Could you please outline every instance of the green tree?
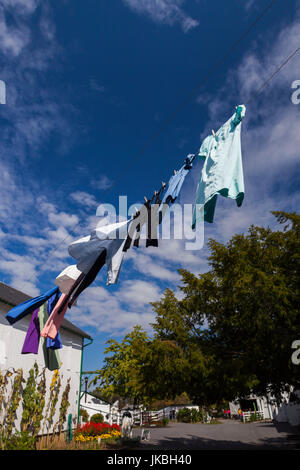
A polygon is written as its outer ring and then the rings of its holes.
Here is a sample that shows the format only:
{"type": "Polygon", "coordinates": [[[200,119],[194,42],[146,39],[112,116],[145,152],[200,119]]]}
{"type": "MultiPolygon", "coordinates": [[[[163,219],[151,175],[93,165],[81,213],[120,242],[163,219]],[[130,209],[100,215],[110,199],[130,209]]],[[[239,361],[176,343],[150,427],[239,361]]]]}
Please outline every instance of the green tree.
{"type": "Polygon", "coordinates": [[[182,277],[181,291],[184,297],[179,301],[172,290],[167,289],[159,302],[151,303],[157,316],[153,325],[154,337],[150,338],[137,326],[121,343],[111,340],[105,353],[111,355],[105,359],[105,364],[99,375],[101,390],[109,395],[118,394],[123,397],[136,398],[147,404],[154,400],[172,399],[183,393],[187,393],[193,403],[206,407],[253,392],[259,394],[273,393],[277,397],[291,385],[299,388],[300,383],[299,370],[291,361],[291,343],[299,338],[300,330],[299,294],[300,254],[299,246],[300,216],[294,213],[273,212],[281,226],[275,232],[268,228],[251,226],[246,234],[235,235],[225,245],[210,238],[208,245],[210,251],[209,262],[209,271],[197,276],[185,270],[179,270],[182,277]]]}
{"type": "Polygon", "coordinates": [[[167,299],[171,294],[167,292],[164,298],[154,306],[158,316],[154,327],[159,338],[171,338],[189,354],[191,344],[204,357],[204,365],[199,372],[197,362],[191,360],[190,370],[193,380],[187,383],[187,393],[198,402],[214,402],[253,392],[264,394],[269,391],[277,396],[290,385],[299,386],[299,370],[291,362],[291,342],[299,337],[300,327],[299,296],[299,243],[300,215],[280,212],[273,212],[277,219],[284,227],[276,231],[266,228],[251,226],[247,234],[236,235],[225,245],[211,239],[208,243],[211,253],[209,259],[210,271],[197,276],[181,269],[183,299],[169,307],[167,299]]]}
{"type": "Polygon", "coordinates": [[[140,358],[143,350],[147,347],[150,340],[147,335],[140,326],[136,326],[131,333],[127,334],[120,343],[112,339],[107,342],[108,346],[105,351],[106,356],[104,367],[100,370],[98,375],[93,379],[92,384],[99,382],[98,386],[101,390],[101,394],[104,399],[111,401],[112,397],[116,395],[133,400],[142,400],[144,397],[144,385],[142,381],[141,368],[141,362],[140,358]]]}

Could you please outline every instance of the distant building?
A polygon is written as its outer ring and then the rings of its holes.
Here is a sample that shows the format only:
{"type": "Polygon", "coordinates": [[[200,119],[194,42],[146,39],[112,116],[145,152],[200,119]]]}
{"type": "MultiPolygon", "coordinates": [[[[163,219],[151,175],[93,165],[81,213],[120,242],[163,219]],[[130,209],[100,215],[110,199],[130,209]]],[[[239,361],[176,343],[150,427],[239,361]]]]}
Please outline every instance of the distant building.
{"type": "Polygon", "coordinates": [[[108,421],[109,418],[107,417],[111,412],[111,405],[105,401],[104,401],[90,393],[86,392],[88,393],[82,393],[82,395],[80,403],[80,408],[86,410],[88,414],[90,420],[91,416],[99,413],[103,415],[104,421],[108,421]]]}
{"type": "MultiPolygon", "coordinates": [[[[22,368],[25,380],[27,379],[29,371],[36,362],[41,372],[45,366],[44,353],[40,343],[38,354],[21,354],[22,348],[31,318],[31,314],[26,316],[11,326],[5,318],[6,313],[15,306],[31,298],[31,297],[5,284],[0,282],[0,369],[2,373],[9,369],[17,369],[22,368]]],[[[61,396],[66,386],[68,380],[70,377],[70,389],[68,401],[70,405],[67,411],[67,415],[72,414],[72,420],[74,427],[77,423],[81,369],[84,340],[91,340],[90,336],[65,318],[60,329],[60,334],[63,346],[58,352],[61,363],[59,370],[60,377],[62,382],[53,423],[57,421],[59,414],[59,408],[61,400],[61,396]]],[[[53,375],[53,371],[46,369],[47,392],[46,399],[46,405],[48,400],[50,386],[53,375]]],[[[16,412],[15,428],[19,429],[22,412],[21,405],[16,412]]]]}
{"type": "Polygon", "coordinates": [[[240,409],[245,413],[252,413],[259,412],[263,419],[268,419],[280,422],[287,422],[292,426],[300,426],[300,390],[293,391],[291,386],[291,394],[286,392],[282,394],[281,403],[277,403],[274,397],[269,394],[268,396],[262,396],[250,395],[244,398],[238,398],[234,401],[229,403],[230,406],[231,416],[238,415],[238,410],[240,409]]]}

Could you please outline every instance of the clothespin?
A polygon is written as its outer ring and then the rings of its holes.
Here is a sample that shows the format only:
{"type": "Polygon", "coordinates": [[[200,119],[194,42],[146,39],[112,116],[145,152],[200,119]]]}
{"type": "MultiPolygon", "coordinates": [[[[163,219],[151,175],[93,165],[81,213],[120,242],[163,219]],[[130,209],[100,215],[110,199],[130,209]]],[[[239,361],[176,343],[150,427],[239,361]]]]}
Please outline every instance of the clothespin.
{"type": "Polygon", "coordinates": [[[174,174],[175,176],[177,172],[174,168],[174,174]]]}
{"type": "Polygon", "coordinates": [[[215,136],[215,132],[212,128],[212,134],[214,138],[215,136]]]}

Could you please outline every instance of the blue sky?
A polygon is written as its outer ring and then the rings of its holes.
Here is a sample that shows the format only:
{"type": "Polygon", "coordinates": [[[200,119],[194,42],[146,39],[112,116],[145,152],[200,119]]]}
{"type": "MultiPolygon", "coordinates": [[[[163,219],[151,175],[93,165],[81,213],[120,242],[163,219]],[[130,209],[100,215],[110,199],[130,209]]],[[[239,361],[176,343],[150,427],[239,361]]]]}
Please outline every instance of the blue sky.
{"type": "MultiPolygon", "coordinates": [[[[269,2],[265,1],[151,0],[0,0],[0,79],[6,82],[7,103],[0,106],[1,139],[0,144],[1,183],[0,188],[0,280],[34,296],[52,286],[58,273],[75,261],[68,257],[69,242],[87,234],[96,222],[95,213],[99,203],[117,204],[119,195],[127,195],[129,205],[143,201],[143,195],[149,195],[179,167],[187,154],[196,151],[207,134],[221,125],[233,114],[235,105],[245,102],[300,43],[300,2],[277,0],[264,17],[210,78],[174,117],[174,113],[214,65],[243,33],[269,2]],[[171,118],[170,122],[154,140],[153,135],[171,118]],[[127,170],[127,166],[136,155],[140,155],[127,170]]],[[[244,233],[251,224],[276,226],[270,210],[296,211],[299,207],[299,179],[297,171],[300,144],[299,121],[300,106],[292,103],[292,82],[299,79],[300,54],[299,52],[262,92],[249,105],[242,126],[242,140],[245,186],[245,198],[242,208],[237,208],[234,201],[219,198],[214,223],[205,225],[205,240],[212,237],[224,243],[235,233],[244,233]]],[[[158,300],[167,286],[178,292],[179,278],[176,269],[183,267],[199,274],[207,269],[207,250],[185,251],[181,240],[163,240],[158,249],[141,247],[127,253],[117,286],[105,287],[105,272],[99,274],[96,282],[81,296],[77,306],[67,312],[67,318],[89,333],[95,342],[85,350],[84,369],[93,370],[101,366],[105,341],[112,337],[120,340],[137,322],[150,331],[149,324],[155,317],[148,302],[158,300]]]]}

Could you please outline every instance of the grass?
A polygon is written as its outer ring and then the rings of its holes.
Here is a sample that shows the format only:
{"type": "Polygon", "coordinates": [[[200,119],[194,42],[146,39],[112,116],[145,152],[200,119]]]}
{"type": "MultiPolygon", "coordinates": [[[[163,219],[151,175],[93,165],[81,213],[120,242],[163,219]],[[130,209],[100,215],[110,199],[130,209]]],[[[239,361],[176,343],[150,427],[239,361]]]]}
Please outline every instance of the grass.
{"type": "Polygon", "coordinates": [[[104,441],[103,440],[100,444],[96,441],[84,442],[77,441],[73,438],[72,442],[67,442],[63,433],[61,435],[51,436],[43,436],[38,439],[36,446],[36,450],[117,450],[124,447],[124,445],[121,439],[108,439],[104,441]]]}

